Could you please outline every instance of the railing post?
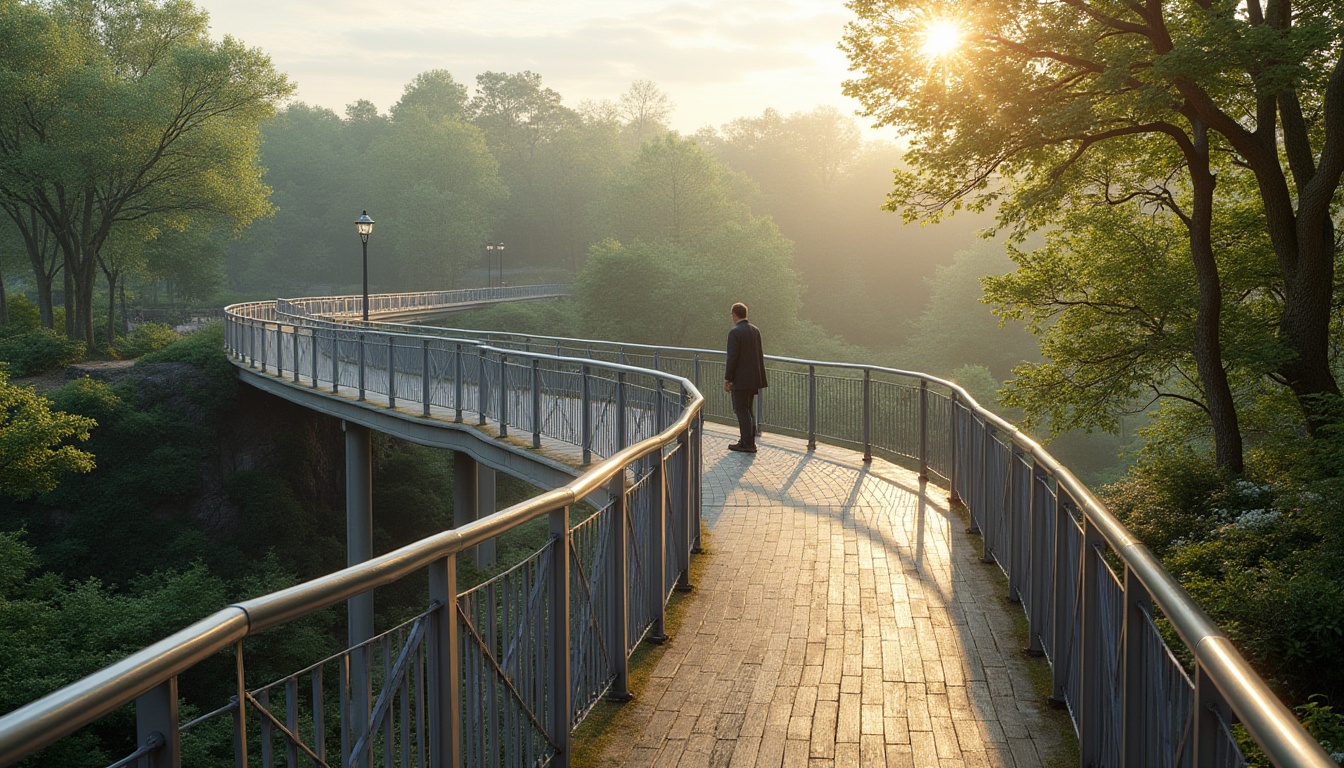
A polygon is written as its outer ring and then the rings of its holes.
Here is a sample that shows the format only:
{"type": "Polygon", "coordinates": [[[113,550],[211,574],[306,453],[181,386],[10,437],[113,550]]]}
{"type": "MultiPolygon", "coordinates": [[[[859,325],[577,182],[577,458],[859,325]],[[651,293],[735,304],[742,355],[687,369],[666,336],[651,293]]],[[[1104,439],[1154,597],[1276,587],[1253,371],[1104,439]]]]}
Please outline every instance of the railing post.
{"type": "Polygon", "coordinates": [[[234,751],[236,768],[245,768],[249,765],[248,754],[247,719],[246,711],[247,707],[244,668],[244,657],[242,641],[240,640],[234,644],[235,666],[234,664],[236,694],[232,699],[236,705],[233,709],[234,733],[234,751]]]}
{"type": "Polygon", "coordinates": [[[358,401],[364,401],[366,396],[365,383],[365,378],[366,374],[365,367],[365,335],[362,331],[357,334],[358,350],[358,401]]]}
{"type": "Polygon", "coordinates": [[[550,572],[548,576],[550,604],[548,608],[549,644],[551,662],[549,686],[549,714],[551,737],[558,751],[554,764],[563,768],[571,764],[570,736],[572,713],[572,700],[570,614],[570,545],[569,507],[562,507],[550,513],[549,518],[552,551],[550,572]]]}
{"type": "MultiPolygon", "coordinates": [[[[1067,705],[1068,664],[1063,663],[1073,651],[1067,647],[1072,630],[1071,604],[1063,587],[1065,578],[1072,580],[1075,593],[1079,585],[1073,568],[1067,560],[1069,526],[1075,525],[1067,503],[1060,496],[1060,490],[1056,485],[1054,537],[1052,561],[1053,565],[1052,588],[1053,601],[1051,626],[1052,638],[1051,649],[1052,693],[1049,699],[1051,704],[1062,707],[1067,705]]],[[[1073,566],[1078,565],[1075,559],[1073,566]]]]}
{"type": "Polygon", "coordinates": [[[592,462],[592,449],[594,440],[591,407],[590,380],[590,370],[588,365],[582,365],[581,370],[581,405],[582,411],[581,416],[582,464],[586,466],[592,462]]]}
{"type": "Polygon", "coordinates": [[[487,421],[486,413],[488,400],[488,388],[486,374],[487,363],[486,358],[486,350],[482,347],[478,347],[478,395],[479,425],[485,425],[487,421]]]}
{"type": "Polygon", "coordinates": [[[664,400],[664,384],[662,378],[657,378],[655,384],[654,396],[655,400],[654,405],[656,433],[661,434],[666,427],[666,418],[664,400]]]}
{"type": "Polygon", "coordinates": [[[430,354],[429,350],[430,340],[427,338],[422,340],[421,379],[422,377],[422,401],[423,405],[422,414],[427,417],[430,415],[431,403],[431,385],[430,354]]]}
{"type": "Polygon", "coordinates": [[[137,739],[137,745],[154,748],[139,765],[149,768],[178,768],[181,763],[181,749],[179,729],[177,677],[173,676],[135,699],[137,739]]]}
{"type": "Polygon", "coordinates": [[[461,745],[461,668],[457,597],[457,571],[456,554],[429,564],[429,604],[439,606],[428,618],[426,645],[429,702],[427,708],[431,765],[435,768],[455,768],[462,764],[461,745]]]}
{"type": "Polygon", "coordinates": [[[499,437],[508,437],[508,398],[509,388],[507,378],[507,364],[506,355],[501,353],[499,357],[499,437]]]}
{"type": "Polygon", "coordinates": [[[701,362],[700,353],[695,353],[693,357],[692,372],[692,382],[697,389],[700,389],[701,362]]]}
{"type": "Polygon", "coordinates": [[[387,378],[387,385],[388,407],[394,409],[396,400],[395,375],[395,337],[390,335],[388,339],[387,378]]]}
{"type": "Polygon", "coordinates": [[[808,425],[807,450],[815,450],[816,446],[817,418],[817,382],[815,365],[809,364],[808,369],[808,425]]]}
{"type": "Polygon", "coordinates": [[[766,393],[766,389],[762,389],[757,392],[755,400],[756,415],[755,422],[755,437],[759,437],[763,434],[762,427],[764,419],[764,405],[766,393]]]}
{"type": "Polygon", "coordinates": [[[928,380],[920,379],[919,440],[919,480],[928,480],[928,380]]]}
{"type": "Polygon", "coordinates": [[[264,322],[260,324],[260,348],[261,370],[263,374],[268,372],[267,352],[266,339],[266,326],[264,322]]]}
{"type": "Polygon", "coordinates": [[[1099,560],[1104,539],[1086,514],[1084,514],[1079,586],[1081,598],[1078,602],[1082,613],[1081,624],[1079,680],[1080,686],[1080,705],[1077,712],[1081,761],[1083,765],[1103,765],[1103,714],[1102,699],[1109,674],[1101,665],[1102,619],[1100,614],[1101,604],[1099,597],[1099,560]]]}
{"type": "MultiPolygon", "coordinates": [[[[678,435],[679,449],[676,460],[683,466],[681,495],[682,501],[679,507],[673,511],[673,523],[677,536],[675,543],[679,573],[674,589],[679,592],[690,592],[694,589],[689,577],[691,536],[691,504],[693,485],[690,461],[691,459],[690,430],[689,426],[678,435]]],[[[683,406],[689,399],[683,392],[683,406]]]]}
{"type": "Polygon", "coordinates": [[[1030,478],[1029,511],[1030,549],[1029,553],[1031,581],[1029,588],[1028,622],[1028,640],[1027,653],[1036,656],[1044,655],[1042,636],[1048,629],[1048,601],[1053,594],[1047,589],[1052,580],[1046,576],[1054,571],[1052,541],[1047,539],[1048,523],[1053,520],[1053,508],[1050,502],[1051,498],[1046,485],[1048,476],[1037,464],[1033,455],[1030,478]]]}
{"type": "Polygon", "coordinates": [[[665,461],[662,451],[658,450],[651,455],[655,460],[649,481],[651,492],[656,496],[650,528],[650,544],[647,550],[652,560],[655,572],[650,580],[651,593],[645,597],[651,600],[650,606],[655,619],[648,638],[651,643],[660,644],[668,639],[665,624],[665,601],[668,590],[666,582],[667,487],[665,461]]]}
{"type": "Polygon", "coordinates": [[[959,453],[960,447],[959,432],[960,418],[959,395],[954,389],[951,393],[950,410],[950,426],[951,433],[949,437],[950,445],[949,483],[950,487],[949,504],[956,504],[961,502],[958,487],[960,480],[959,462],[960,458],[959,453]]]}
{"type": "Polygon", "coordinates": [[[613,668],[610,673],[615,677],[607,697],[611,700],[625,702],[633,698],[629,690],[628,670],[629,636],[629,591],[630,577],[628,555],[630,522],[629,517],[628,499],[624,485],[624,473],[619,473],[611,480],[610,489],[612,500],[607,575],[612,604],[609,618],[608,641],[613,668]]]}
{"type": "Polygon", "coordinates": [[[454,354],[454,377],[455,381],[454,390],[454,422],[463,423],[464,373],[464,367],[462,357],[462,343],[456,343],[454,354]]]}
{"type": "Polygon", "coordinates": [[[627,447],[626,400],[626,375],[624,371],[617,371],[617,378],[616,405],[617,450],[622,450],[627,447]]]}
{"type": "Polygon", "coordinates": [[[331,356],[332,370],[332,393],[339,393],[339,350],[340,336],[338,331],[333,329],[331,332],[332,342],[331,356]]]}
{"type": "Polygon", "coordinates": [[[871,429],[871,370],[865,367],[863,380],[862,403],[862,427],[864,447],[863,462],[872,462],[871,429]]]}
{"type": "Polygon", "coordinates": [[[1121,685],[1122,721],[1120,734],[1121,764],[1124,768],[1144,768],[1146,730],[1144,726],[1145,704],[1143,693],[1144,687],[1143,650],[1148,629],[1145,612],[1151,604],[1150,594],[1130,567],[1126,566],[1124,574],[1124,611],[1121,685]]]}
{"type": "Polygon", "coordinates": [[[311,353],[311,387],[316,390],[319,386],[318,379],[318,361],[320,344],[319,341],[319,333],[317,328],[312,328],[310,333],[311,345],[312,348],[311,353]]]}
{"type": "Polygon", "coordinates": [[[1024,525],[1027,517],[1026,504],[1022,503],[1023,490],[1029,492],[1029,487],[1025,489],[1020,487],[1019,468],[1024,465],[1021,461],[1021,454],[1015,442],[1009,445],[1006,497],[1004,515],[1007,525],[1002,527],[1007,531],[1008,541],[1007,546],[1010,566],[1008,576],[1009,585],[1007,598],[1011,602],[1020,603],[1023,565],[1022,538],[1019,526],[1024,525]]]}
{"type": "Polygon", "coordinates": [[[541,384],[539,359],[534,358],[531,365],[532,407],[533,430],[532,441],[532,447],[536,449],[541,447],[542,420],[541,407],[541,384]]]}

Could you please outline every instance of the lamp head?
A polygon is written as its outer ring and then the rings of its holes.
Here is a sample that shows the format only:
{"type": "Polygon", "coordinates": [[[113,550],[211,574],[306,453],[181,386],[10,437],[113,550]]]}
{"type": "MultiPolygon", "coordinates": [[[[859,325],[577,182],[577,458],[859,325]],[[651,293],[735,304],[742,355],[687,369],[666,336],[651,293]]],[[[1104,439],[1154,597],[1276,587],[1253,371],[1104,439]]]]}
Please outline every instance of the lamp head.
{"type": "Polygon", "coordinates": [[[375,221],[368,216],[367,211],[364,211],[360,217],[356,221],[357,231],[362,241],[366,243],[372,231],[375,221]]]}

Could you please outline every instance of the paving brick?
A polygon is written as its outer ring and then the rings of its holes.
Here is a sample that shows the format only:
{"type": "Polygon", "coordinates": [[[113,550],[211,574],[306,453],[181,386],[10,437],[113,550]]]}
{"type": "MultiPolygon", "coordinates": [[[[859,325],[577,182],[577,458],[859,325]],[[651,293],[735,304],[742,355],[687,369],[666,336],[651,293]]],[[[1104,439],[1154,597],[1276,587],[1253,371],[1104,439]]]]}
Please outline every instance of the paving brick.
{"type": "Polygon", "coordinates": [[[710,527],[705,563],[676,635],[661,651],[645,686],[618,716],[638,737],[610,745],[605,764],[809,768],[824,766],[883,766],[887,768],[1034,767],[1073,737],[1040,707],[1012,632],[1013,621],[996,566],[980,563],[979,544],[963,534],[964,522],[946,508],[946,491],[922,484],[912,473],[879,460],[864,465],[856,454],[825,445],[808,452],[800,441],[766,435],[756,456],[728,453],[729,432],[708,424],[705,440],[704,516],[710,527]]]}

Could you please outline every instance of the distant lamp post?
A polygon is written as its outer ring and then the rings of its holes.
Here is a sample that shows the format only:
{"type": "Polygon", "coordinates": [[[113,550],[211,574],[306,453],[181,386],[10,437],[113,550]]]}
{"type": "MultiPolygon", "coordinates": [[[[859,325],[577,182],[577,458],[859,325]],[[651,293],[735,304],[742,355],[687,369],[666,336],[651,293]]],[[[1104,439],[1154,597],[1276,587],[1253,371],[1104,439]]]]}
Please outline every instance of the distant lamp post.
{"type": "Polygon", "coordinates": [[[487,271],[487,287],[494,287],[494,280],[492,269],[494,267],[493,258],[498,258],[498,272],[501,285],[503,284],[502,275],[502,255],[506,245],[502,242],[487,242],[483,245],[486,251],[487,271]]]}
{"type": "Polygon", "coordinates": [[[362,318],[366,323],[369,318],[369,300],[367,258],[367,246],[375,221],[369,217],[366,209],[356,221],[357,231],[362,241],[363,259],[363,287],[362,318]]]}

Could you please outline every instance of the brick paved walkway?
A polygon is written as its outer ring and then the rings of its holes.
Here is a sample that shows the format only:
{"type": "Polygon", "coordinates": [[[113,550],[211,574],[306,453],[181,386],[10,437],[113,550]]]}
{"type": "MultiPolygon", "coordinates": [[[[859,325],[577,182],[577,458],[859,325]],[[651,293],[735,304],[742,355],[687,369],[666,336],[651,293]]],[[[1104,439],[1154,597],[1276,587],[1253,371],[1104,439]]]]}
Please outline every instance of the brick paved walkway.
{"type": "Polygon", "coordinates": [[[731,434],[710,424],[705,443],[706,564],[681,624],[657,661],[646,687],[617,715],[622,731],[639,735],[610,745],[602,762],[635,766],[1007,766],[1066,765],[1071,758],[1073,732],[1059,713],[1048,711],[1028,677],[1028,664],[1013,628],[1018,606],[1008,604],[997,566],[982,564],[961,519],[947,509],[945,490],[930,486],[925,494],[915,474],[878,460],[866,468],[856,453],[823,447],[809,454],[801,441],[769,436],[755,457],[726,451],[731,434]]]}

